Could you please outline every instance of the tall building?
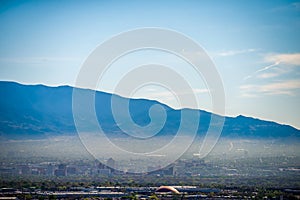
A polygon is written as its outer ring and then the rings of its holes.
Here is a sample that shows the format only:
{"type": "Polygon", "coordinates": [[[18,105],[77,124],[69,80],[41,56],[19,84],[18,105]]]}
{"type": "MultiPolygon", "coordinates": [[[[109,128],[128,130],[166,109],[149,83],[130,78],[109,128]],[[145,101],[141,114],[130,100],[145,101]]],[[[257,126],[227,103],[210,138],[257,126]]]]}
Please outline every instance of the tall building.
{"type": "Polygon", "coordinates": [[[54,173],[55,176],[66,176],[66,165],[64,164],[59,164],[58,167],[59,168],[55,170],[54,173]]]}
{"type": "Polygon", "coordinates": [[[50,164],[47,165],[47,167],[46,174],[52,176],[54,173],[54,165],[50,163],[50,164]]]}
{"type": "Polygon", "coordinates": [[[116,165],[115,167],[116,164],[116,161],[114,159],[110,158],[107,160],[107,166],[111,168],[115,169],[116,165]]]}
{"type": "Polygon", "coordinates": [[[25,175],[30,174],[30,167],[27,165],[22,165],[21,168],[21,174],[25,175]]]}
{"type": "Polygon", "coordinates": [[[98,169],[105,169],[107,167],[105,165],[100,162],[98,165],[98,169]]]}
{"type": "Polygon", "coordinates": [[[67,173],[65,174],[70,175],[75,175],[77,171],[76,168],[77,167],[68,166],[66,170],[67,173]]]}

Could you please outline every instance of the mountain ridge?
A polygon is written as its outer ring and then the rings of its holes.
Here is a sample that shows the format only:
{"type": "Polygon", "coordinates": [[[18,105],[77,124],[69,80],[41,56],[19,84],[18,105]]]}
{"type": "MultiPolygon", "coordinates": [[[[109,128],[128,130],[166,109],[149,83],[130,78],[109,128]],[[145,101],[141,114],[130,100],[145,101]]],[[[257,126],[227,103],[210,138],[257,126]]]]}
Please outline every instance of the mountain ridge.
{"type": "MultiPolygon", "coordinates": [[[[74,122],[72,108],[72,93],[74,87],[66,85],[60,86],[46,86],[41,84],[33,85],[24,85],[16,82],[4,81],[0,81],[0,94],[2,97],[0,101],[0,133],[1,137],[23,136],[27,135],[30,137],[39,135],[64,134],[72,134],[76,132],[76,128],[74,122]]],[[[180,109],[174,109],[167,105],[156,100],[140,99],[129,99],[116,94],[88,89],[79,88],[83,93],[87,93],[91,92],[95,93],[95,108],[97,117],[102,129],[110,133],[123,134],[113,118],[110,105],[111,97],[117,97],[122,101],[128,100],[130,103],[130,113],[134,122],[141,126],[145,126],[151,122],[149,115],[149,110],[152,106],[157,104],[165,108],[167,114],[166,123],[160,133],[161,135],[168,134],[174,135],[180,124],[180,110],[188,110],[192,112],[199,112],[200,116],[199,128],[197,132],[200,135],[206,133],[212,115],[218,116],[218,115],[202,110],[186,108],[180,109]]],[[[288,125],[246,116],[239,115],[235,117],[229,117],[225,116],[225,122],[221,136],[240,137],[300,137],[300,130],[288,125]]]]}

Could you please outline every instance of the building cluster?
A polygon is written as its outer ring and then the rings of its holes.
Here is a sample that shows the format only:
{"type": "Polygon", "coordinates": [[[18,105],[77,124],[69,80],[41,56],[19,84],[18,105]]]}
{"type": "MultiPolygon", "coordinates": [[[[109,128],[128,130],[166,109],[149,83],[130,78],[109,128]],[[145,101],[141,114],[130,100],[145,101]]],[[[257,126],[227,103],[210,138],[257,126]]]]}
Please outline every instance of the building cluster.
{"type": "Polygon", "coordinates": [[[62,177],[62,176],[85,175],[97,175],[95,174],[104,175],[110,175],[116,171],[114,169],[115,165],[115,161],[111,158],[107,160],[106,164],[101,163],[97,162],[93,164],[87,163],[74,164],[74,163],[70,164],[55,162],[44,162],[36,164],[30,164],[32,163],[24,164],[4,164],[0,165],[0,175],[34,175],[55,176],[62,177]]]}
{"type": "MultiPolygon", "coordinates": [[[[121,171],[117,170],[117,162],[112,158],[110,158],[104,163],[98,161],[92,162],[69,162],[71,163],[63,162],[65,163],[57,162],[50,162],[19,164],[0,164],[0,175],[32,175],[55,176],[61,177],[65,176],[86,175],[97,175],[104,176],[126,174],[130,174],[135,172],[128,170],[121,171]]],[[[190,171],[193,169],[198,169],[207,165],[204,160],[180,160],[164,168],[160,167],[148,166],[147,170],[147,174],[151,175],[162,176],[166,175],[171,176],[185,175],[194,176],[200,170],[195,170],[196,172],[190,171]]]]}
{"type": "Polygon", "coordinates": [[[26,164],[11,166],[2,166],[0,169],[0,174],[15,175],[41,175],[56,176],[60,176],[75,175],[77,172],[77,167],[75,166],[70,165],[53,163],[49,163],[45,164],[46,163],[41,163],[39,164],[26,164]]]}

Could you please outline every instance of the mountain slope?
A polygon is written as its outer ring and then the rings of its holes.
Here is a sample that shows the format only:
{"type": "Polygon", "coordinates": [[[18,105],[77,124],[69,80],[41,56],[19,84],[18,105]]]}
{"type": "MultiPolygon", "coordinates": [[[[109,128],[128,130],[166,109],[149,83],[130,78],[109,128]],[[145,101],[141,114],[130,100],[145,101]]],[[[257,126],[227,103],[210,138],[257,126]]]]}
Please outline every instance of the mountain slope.
{"type": "MultiPolygon", "coordinates": [[[[50,135],[72,134],[76,133],[72,111],[72,94],[73,88],[68,86],[53,87],[49,87],[41,85],[24,85],[12,82],[0,82],[0,133],[3,138],[11,138],[28,137],[32,138],[50,135]]],[[[166,110],[166,122],[159,135],[174,135],[179,128],[181,114],[180,110],[175,110],[167,106],[156,101],[141,99],[128,99],[111,94],[100,92],[95,92],[95,108],[99,124],[105,132],[116,136],[120,136],[124,135],[114,119],[111,108],[111,98],[115,96],[118,102],[129,100],[130,114],[134,122],[141,126],[145,126],[152,121],[149,116],[149,109],[154,105],[158,104],[166,110]]],[[[278,124],[274,122],[265,121],[242,116],[234,117],[225,117],[225,124],[222,132],[222,136],[231,137],[263,138],[270,137],[300,137],[300,131],[290,126],[278,124]]],[[[189,110],[190,113],[199,112],[200,118],[198,133],[200,135],[205,134],[208,128],[212,113],[199,110],[189,110]]],[[[125,113],[120,109],[119,115],[121,119],[125,119],[125,113]]],[[[82,89],[83,96],[94,91],[82,89]]],[[[91,127],[88,131],[95,131],[87,120],[86,126],[91,127]]],[[[185,131],[189,132],[188,125],[185,131]]],[[[124,105],[121,102],[120,108],[124,105]]]]}

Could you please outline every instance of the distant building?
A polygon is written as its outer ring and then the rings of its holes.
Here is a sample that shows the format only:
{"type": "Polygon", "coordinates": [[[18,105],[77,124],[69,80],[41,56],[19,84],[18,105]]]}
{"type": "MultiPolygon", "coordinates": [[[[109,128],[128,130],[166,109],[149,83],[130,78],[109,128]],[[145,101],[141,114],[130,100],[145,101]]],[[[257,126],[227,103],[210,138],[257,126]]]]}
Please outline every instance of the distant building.
{"type": "Polygon", "coordinates": [[[101,175],[110,175],[111,174],[111,170],[109,169],[98,169],[98,174],[101,175]]]}
{"type": "Polygon", "coordinates": [[[66,176],[66,165],[64,164],[59,164],[58,167],[59,168],[55,170],[54,173],[55,176],[66,176]]]}
{"type": "MultiPolygon", "coordinates": [[[[162,169],[155,170],[153,171],[149,170],[149,173],[147,174],[154,175],[174,175],[174,166],[169,166],[167,167],[166,167],[162,169]]],[[[151,169],[151,168],[148,167],[148,169],[151,169]]]]}
{"type": "Polygon", "coordinates": [[[114,159],[110,158],[107,160],[107,166],[114,169],[116,167],[115,164],[116,166],[116,161],[114,159]]]}
{"type": "Polygon", "coordinates": [[[58,167],[59,170],[65,170],[66,169],[66,165],[64,164],[59,164],[58,167]]]}
{"type": "Polygon", "coordinates": [[[4,174],[7,175],[10,174],[8,175],[17,174],[19,173],[16,173],[16,169],[11,167],[1,167],[0,170],[0,174],[4,174]]]}
{"type": "Polygon", "coordinates": [[[100,162],[98,165],[98,169],[105,169],[107,167],[105,165],[100,162]]]}
{"type": "Polygon", "coordinates": [[[54,173],[54,165],[50,163],[50,164],[47,165],[47,167],[46,174],[52,176],[54,173]]]}
{"type": "Polygon", "coordinates": [[[151,172],[157,170],[157,167],[152,166],[148,166],[147,169],[148,172],[151,172]]]}
{"type": "Polygon", "coordinates": [[[54,171],[54,175],[57,176],[66,176],[66,171],[65,170],[57,169],[54,171]]]}
{"type": "Polygon", "coordinates": [[[31,174],[34,175],[39,175],[39,173],[38,169],[35,168],[31,170],[31,174]]]}
{"type": "Polygon", "coordinates": [[[75,175],[77,171],[76,168],[77,167],[67,167],[67,175],[75,175]]]}
{"type": "Polygon", "coordinates": [[[20,171],[22,175],[26,175],[30,174],[30,167],[27,165],[22,165],[21,167],[21,171],[20,171]]]}
{"type": "Polygon", "coordinates": [[[169,166],[171,167],[167,167],[163,169],[163,174],[166,175],[174,175],[174,166],[169,166]]]}
{"type": "Polygon", "coordinates": [[[42,167],[39,167],[37,168],[39,175],[46,175],[46,169],[42,167]]]}

